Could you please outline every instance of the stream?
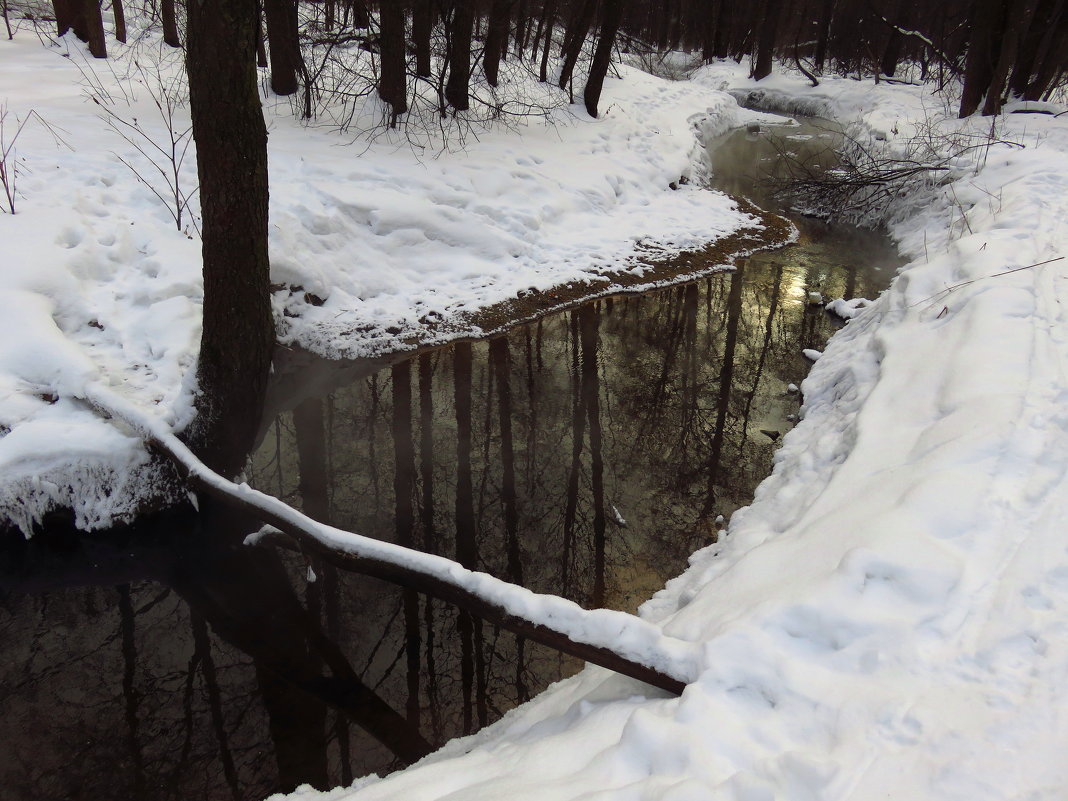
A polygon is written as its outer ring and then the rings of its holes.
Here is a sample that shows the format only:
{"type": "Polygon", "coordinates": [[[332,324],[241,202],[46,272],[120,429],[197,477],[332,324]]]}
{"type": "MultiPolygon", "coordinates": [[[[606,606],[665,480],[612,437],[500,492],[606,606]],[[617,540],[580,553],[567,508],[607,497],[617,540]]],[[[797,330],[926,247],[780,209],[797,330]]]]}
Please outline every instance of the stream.
{"type": "MultiPolygon", "coordinates": [[[[802,400],[797,390],[809,368],[801,349],[821,349],[837,324],[814,298],[875,297],[901,263],[883,236],[798,217],[799,245],[748,258],[737,270],[648,293],[604,299],[548,316],[489,341],[452,344],[387,365],[315,365],[273,388],[276,407],[248,473],[250,483],[335,526],[442,554],[541,592],[558,593],[585,605],[632,610],[685,568],[691,552],[717,541],[721,529],[770,471],[776,443],[794,423],[802,400]]],[[[203,504],[200,512],[161,516],[131,529],[84,536],[58,529],[26,541],[13,536],[0,547],[0,741],[0,785],[5,799],[257,799],[305,783],[325,788],[401,767],[452,737],[475,731],[582,665],[438,602],[286,552],[240,545],[255,523],[203,504]]],[[[710,148],[716,186],[776,208],[759,179],[781,167],[781,151],[821,153],[834,136],[818,123],[729,134],[710,148]]]]}

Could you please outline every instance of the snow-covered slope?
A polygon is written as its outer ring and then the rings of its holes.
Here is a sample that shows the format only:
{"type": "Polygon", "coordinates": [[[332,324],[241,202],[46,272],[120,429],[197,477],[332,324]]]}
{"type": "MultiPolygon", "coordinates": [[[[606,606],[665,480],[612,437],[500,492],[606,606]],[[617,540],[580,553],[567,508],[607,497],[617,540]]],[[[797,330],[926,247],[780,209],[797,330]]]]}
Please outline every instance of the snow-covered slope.
{"type": "MultiPolygon", "coordinates": [[[[726,541],[693,555],[690,569],[645,605],[642,613],[672,636],[702,644],[706,665],[680,699],[663,699],[631,682],[589,668],[474,737],[452,743],[411,770],[323,795],[360,801],[438,799],[641,799],[763,801],[774,799],[940,799],[1053,801],[1065,797],[1068,739],[1068,551],[1062,527],[1068,507],[1068,261],[1029,266],[1065,254],[1068,238],[1068,120],[1028,116],[995,120],[997,136],[1025,146],[994,144],[963,160],[941,186],[917,187],[889,211],[894,233],[911,262],[881,299],[858,313],[832,341],[804,383],[805,418],[783,441],[774,473],[760,488],[753,506],[734,515],[726,541]]],[[[777,77],[770,88],[796,108],[820,105],[879,146],[895,147],[932,123],[949,138],[990,129],[991,120],[958,121],[935,116],[939,101],[918,88],[830,80],[812,90],[799,80],[777,77]]],[[[730,66],[716,66],[697,80],[749,91],[745,76],[730,66]]]]}
{"type": "MultiPolygon", "coordinates": [[[[544,121],[467,129],[464,145],[442,153],[410,145],[411,131],[362,137],[298,124],[287,103],[270,97],[267,106],[271,183],[271,258],[280,338],[330,356],[360,356],[398,349],[420,334],[424,322],[438,323],[439,338],[474,333],[463,313],[570,281],[607,282],[606,273],[636,266],[636,245],[655,243],[666,251],[703,245],[754,221],[725,196],[689,186],[668,189],[695,164],[695,123],[709,107],[735,108],[732,119],[745,120],[729,96],[703,87],[670,83],[627,69],[625,81],[610,81],[599,120],[563,103],[544,121]]],[[[162,46],[155,35],[132,31],[130,48],[110,42],[111,59],[96,62],[73,37],[45,47],[24,21],[13,41],[0,40],[0,102],[6,110],[5,141],[16,146],[7,160],[18,169],[16,214],[0,214],[0,301],[8,323],[0,356],[0,514],[28,529],[49,507],[73,507],[82,527],[98,527],[129,514],[154,491],[155,480],[140,444],[68,398],[67,391],[98,378],[176,428],[189,421],[202,292],[195,212],[196,165],[191,150],[179,173],[179,189],[195,197],[178,230],[165,201],[169,187],[137,145],[167,173],[172,165],[153,146],[169,147],[168,128],[180,134],[188,128],[188,110],[179,102],[171,121],[160,115],[151,98],[181,79],[181,53],[162,46]],[[18,124],[30,118],[15,142],[18,124]]]]}

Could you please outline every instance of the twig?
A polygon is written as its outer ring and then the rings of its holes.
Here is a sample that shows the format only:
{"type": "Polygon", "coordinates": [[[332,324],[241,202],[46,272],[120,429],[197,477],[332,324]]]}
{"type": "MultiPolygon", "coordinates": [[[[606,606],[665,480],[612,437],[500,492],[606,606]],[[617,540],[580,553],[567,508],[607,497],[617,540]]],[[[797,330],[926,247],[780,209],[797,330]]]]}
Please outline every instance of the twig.
{"type": "Polygon", "coordinates": [[[1064,259],[1064,256],[1059,256],[1047,260],[1015,268],[989,275],[971,279],[949,286],[930,296],[917,301],[909,305],[907,308],[912,308],[916,306],[930,301],[936,299],[960,288],[977,282],[1003,276],[1056,262],[1064,259]]]}

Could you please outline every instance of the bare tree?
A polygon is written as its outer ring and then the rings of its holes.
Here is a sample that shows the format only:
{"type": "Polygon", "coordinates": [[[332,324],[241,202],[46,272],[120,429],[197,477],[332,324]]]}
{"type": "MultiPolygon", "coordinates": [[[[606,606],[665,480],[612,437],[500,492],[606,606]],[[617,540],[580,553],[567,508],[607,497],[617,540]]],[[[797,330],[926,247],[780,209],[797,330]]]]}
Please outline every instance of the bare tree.
{"type": "Polygon", "coordinates": [[[197,144],[197,162],[201,191],[204,291],[203,325],[198,370],[197,419],[186,434],[206,463],[231,476],[240,469],[255,439],[270,365],[274,331],[269,296],[269,266],[267,252],[268,188],[266,133],[257,86],[255,68],[257,0],[221,0],[209,7],[193,1],[188,7],[187,64],[193,136],[197,144]]]}

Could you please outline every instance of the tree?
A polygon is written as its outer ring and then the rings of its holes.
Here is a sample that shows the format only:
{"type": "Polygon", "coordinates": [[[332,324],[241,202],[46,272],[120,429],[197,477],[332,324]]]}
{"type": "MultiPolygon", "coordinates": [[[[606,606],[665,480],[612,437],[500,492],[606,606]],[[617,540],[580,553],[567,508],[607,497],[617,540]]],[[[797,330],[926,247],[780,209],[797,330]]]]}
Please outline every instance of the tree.
{"type": "Polygon", "coordinates": [[[276,94],[285,96],[296,93],[299,87],[298,78],[302,61],[298,36],[296,0],[264,0],[263,5],[267,31],[271,69],[271,88],[276,94]]]}
{"type": "Polygon", "coordinates": [[[161,0],[160,7],[164,41],[168,46],[177,48],[181,46],[176,19],[174,0],[161,0]]]}
{"type": "Polygon", "coordinates": [[[620,23],[622,19],[624,0],[604,0],[603,18],[600,36],[591,65],[584,93],[584,102],[588,113],[593,117],[597,117],[599,99],[610,62],[613,48],[620,23]]]}
{"type": "Polygon", "coordinates": [[[483,63],[484,73],[490,86],[496,87],[498,83],[499,64],[507,46],[510,6],[510,0],[493,0],[487,25],[487,32],[483,55],[483,63]]]}
{"type": "Polygon", "coordinates": [[[390,126],[395,128],[398,117],[407,111],[406,85],[405,29],[404,11],[396,0],[386,0],[380,4],[380,40],[381,60],[378,89],[379,97],[391,106],[390,126]]]}
{"type": "Polygon", "coordinates": [[[769,75],[772,70],[772,62],[782,3],[778,0],[764,0],[761,11],[757,19],[755,42],[753,53],[754,62],[751,77],[758,81],[769,75]]]}
{"type": "Polygon", "coordinates": [[[470,104],[469,91],[472,30],[474,18],[473,0],[455,0],[451,24],[449,28],[448,74],[444,95],[447,101],[456,111],[466,111],[470,104]]]}
{"type": "Polygon", "coordinates": [[[270,365],[275,332],[269,299],[269,267],[267,250],[268,192],[266,133],[256,81],[257,0],[212,0],[188,3],[187,64],[193,136],[196,143],[202,214],[202,249],[204,282],[203,327],[197,373],[200,393],[196,399],[197,417],[186,434],[191,444],[208,466],[226,475],[238,473],[255,441],[270,365]]]}

